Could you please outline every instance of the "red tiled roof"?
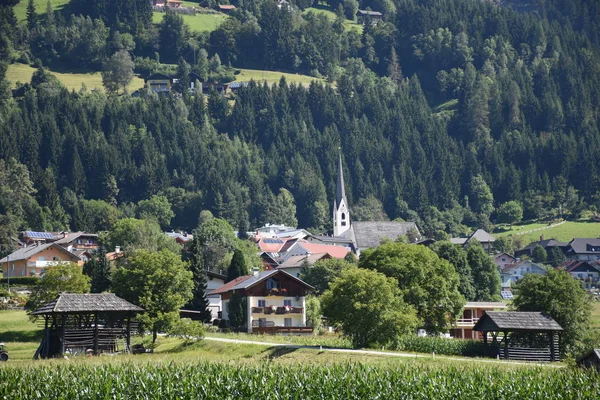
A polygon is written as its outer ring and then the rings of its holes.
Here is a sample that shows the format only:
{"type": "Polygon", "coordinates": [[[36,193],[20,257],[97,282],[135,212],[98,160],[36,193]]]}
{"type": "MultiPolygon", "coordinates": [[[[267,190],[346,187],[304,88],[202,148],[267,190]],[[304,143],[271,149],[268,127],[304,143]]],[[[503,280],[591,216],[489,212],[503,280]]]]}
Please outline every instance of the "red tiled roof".
{"type": "Polygon", "coordinates": [[[219,5],[219,8],[222,9],[227,10],[231,10],[237,8],[233,5],[219,5]]]}
{"type": "Polygon", "coordinates": [[[263,238],[261,238],[257,244],[261,250],[261,251],[269,253],[276,253],[281,252],[286,243],[286,239],[263,238]]]}
{"type": "Polygon", "coordinates": [[[344,258],[348,254],[349,250],[346,248],[341,246],[312,243],[306,241],[302,241],[298,243],[305,249],[312,254],[316,254],[325,253],[329,254],[332,258],[344,258]]]}

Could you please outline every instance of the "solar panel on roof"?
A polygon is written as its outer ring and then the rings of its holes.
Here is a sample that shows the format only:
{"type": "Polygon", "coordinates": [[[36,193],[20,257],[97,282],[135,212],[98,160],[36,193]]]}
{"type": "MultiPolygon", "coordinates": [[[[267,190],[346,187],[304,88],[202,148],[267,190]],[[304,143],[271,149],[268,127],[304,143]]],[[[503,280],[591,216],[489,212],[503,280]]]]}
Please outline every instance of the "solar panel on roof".
{"type": "Polygon", "coordinates": [[[264,239],[264,243],[273,244],[282,244],[283,242],[282,240],[278,239],[264,239]]]}
{"type": "Polygon", "coordinates": [[[44,239],[53,239],[53,235],[51,233],[45,232],[26,231],[26,235],[31,238],[44,239]]]}

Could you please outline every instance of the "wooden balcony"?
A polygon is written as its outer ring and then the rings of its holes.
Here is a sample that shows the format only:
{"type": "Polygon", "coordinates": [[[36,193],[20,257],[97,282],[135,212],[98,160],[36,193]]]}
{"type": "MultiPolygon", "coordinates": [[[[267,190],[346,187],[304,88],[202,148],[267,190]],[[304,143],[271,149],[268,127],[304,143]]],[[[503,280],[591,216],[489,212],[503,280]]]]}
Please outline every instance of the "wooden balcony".
{"type": "Polygon", "coordinates": [[[266,315],[275,314],[303,314],[304,310],[303,307],[292,307],[288,310],[285,309],[285,307],[276,307],[274,311],[272,307],[252,307],[252,314],[262,314],[266,315]]]}
{"type": "Polygon", "coordinates": [[[461,318],[456,320],[456,327],[463,328],[468,328],[472,327],[476,324],[479,319],[480,318],[461,318]]]}

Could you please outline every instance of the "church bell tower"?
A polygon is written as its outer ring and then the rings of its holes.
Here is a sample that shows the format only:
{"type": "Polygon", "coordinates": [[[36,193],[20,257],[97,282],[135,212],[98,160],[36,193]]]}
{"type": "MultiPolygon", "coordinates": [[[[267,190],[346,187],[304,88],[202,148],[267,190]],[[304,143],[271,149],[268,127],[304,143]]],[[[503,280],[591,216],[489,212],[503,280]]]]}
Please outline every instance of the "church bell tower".
{"type": "Polygon", "coordinates": [[[348,207],[348,203],[345,192],[343,173],[341,152],[339,153],[338,172],[336,187],[336,197],[333,210],[333,236],[343,236],[350,228],[350,216],[348,207]]]}

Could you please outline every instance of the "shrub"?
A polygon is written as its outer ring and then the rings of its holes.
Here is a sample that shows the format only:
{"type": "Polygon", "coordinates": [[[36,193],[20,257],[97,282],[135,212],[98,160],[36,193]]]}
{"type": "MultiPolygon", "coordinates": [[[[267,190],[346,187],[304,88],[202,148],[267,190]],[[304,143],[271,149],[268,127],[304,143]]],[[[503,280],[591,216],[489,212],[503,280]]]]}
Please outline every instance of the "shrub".
{"type": "MultiPolygon", "coordinates": [[[[10,284],[13,285],[21,285],[32,286],[36,284],[41,279],[37,277],[11,277],[10,280],[10,284]]],[[[8,278],[4,278],[0,279],[0,285],[4,285],[8,284],[8,278]]]]}
{"type": "Polygon", "coordinates": [[[184,318],[175,322],[169,331],[168,336],[172,337],[176,337],[182,339],[186,345],[188,345],[197,341],[202,340],[205,334],[205,328],[203,323],[198,321],[194,321],[190,319],[184,318]]]}

